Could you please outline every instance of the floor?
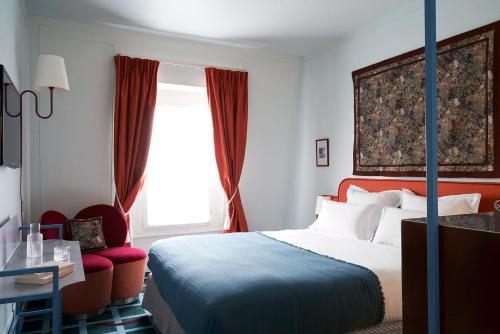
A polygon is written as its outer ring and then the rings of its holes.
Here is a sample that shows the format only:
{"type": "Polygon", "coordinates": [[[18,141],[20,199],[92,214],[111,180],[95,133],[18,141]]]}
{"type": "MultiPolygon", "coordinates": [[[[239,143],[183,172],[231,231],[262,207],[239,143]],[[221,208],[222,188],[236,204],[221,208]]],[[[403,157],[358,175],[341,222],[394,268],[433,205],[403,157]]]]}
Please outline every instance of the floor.
{"type": "MultiPolygon", "coordinates": [[[[109,306],[101,316],[87,320],[73,320],[63,316],[62,323],[62,334],[76,333],[87,334],[110,333],[158,334],[159,332],[152,323],[149,312],[141,308],[143,294],[142,292],[139,299],[136,303],[120,306],[109,306]]],[[[49,315],[26,318],[22,328],[21,333],[30,333],[34,334],[45,333],[50,333],[50,326],[51,320],[49,315]]],[[[43,303],[32,303],[27,307],[32,309],[43,307],[43,303]]]]}

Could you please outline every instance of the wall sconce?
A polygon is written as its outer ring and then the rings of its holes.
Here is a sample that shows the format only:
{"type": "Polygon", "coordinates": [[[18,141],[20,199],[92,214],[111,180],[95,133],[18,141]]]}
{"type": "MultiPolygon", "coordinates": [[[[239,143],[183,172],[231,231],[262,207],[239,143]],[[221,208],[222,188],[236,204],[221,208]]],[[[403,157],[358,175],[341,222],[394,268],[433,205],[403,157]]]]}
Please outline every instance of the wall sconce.
{"type": "MultiPolygon", "coordinates": [[[[22,98],[24,94],[29,93],[33,95],[35,99],[35,112],[38,117],[42,119],[47,119],[51,117],[53,113],[53,95],[54,91],[69,91],[69,87],[64,59],[61,57],[53,55],[39,55],[37,63],[37,69],[34,84],[34,89],[40,91],[48,90],[50,93],[50,112],[48,115],[44,116],[39,113],[38,95],[32,90],[24,90],[20,95],[20,111],[16,114],[9,113],[8,108],[7,100],[5,97],[5,112],[11,117],[22,117],[23,105],[22,98]]],[[[10,84],[6,83],[5,88],[10,84]]]]}

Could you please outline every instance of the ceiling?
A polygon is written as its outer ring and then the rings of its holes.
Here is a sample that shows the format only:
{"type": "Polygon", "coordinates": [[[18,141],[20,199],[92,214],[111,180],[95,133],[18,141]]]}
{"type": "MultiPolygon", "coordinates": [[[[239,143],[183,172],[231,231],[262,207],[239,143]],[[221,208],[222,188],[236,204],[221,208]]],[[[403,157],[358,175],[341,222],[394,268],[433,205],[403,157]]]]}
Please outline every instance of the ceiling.
{"type": "Polygon", "coordinates": [[[45,16],[80,21],[147,29],[183,37],[198,38],[274,50],[300,55],[306,55],[328,43],[335,43],[366,24],[372,23],[394,11],[416,0],[195,0],[25,0],[30,15],[45,16]]]}

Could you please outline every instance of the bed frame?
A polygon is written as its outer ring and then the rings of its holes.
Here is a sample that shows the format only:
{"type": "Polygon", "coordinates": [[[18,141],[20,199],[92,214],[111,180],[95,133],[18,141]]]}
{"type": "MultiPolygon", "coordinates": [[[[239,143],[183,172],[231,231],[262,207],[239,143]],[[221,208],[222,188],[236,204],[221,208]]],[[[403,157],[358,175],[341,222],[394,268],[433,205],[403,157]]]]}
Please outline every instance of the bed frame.
{"type": "MultiPolygon", "coordinates": [[[[334,200],[342,202],[346,202],[346,192],[350,185],[355,185],[363,188],[371,192],[376,191],[392,190],[404,188],[408,189],[419,195],[426,195],[426,184],[425,180],[386,179],[364,178],[347,178],[340,182],[338,190],[338,196],[329,196],[334,200]]],[[[486,212],[495,211],[494,204],[496,200],[500,200],[500,183],[486,182],[469,182],[447,181],[438,181],[438,195],[442,196],[469,193],[481,193],[481,198],[479,212],[486,212]]]]}

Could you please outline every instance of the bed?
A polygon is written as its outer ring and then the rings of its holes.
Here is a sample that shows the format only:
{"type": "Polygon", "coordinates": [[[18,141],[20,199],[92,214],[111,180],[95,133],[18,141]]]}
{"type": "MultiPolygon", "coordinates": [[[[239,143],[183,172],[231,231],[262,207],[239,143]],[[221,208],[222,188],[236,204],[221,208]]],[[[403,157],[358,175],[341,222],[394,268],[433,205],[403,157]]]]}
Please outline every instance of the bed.
{"type": "MultiPolygon", "coordinates": [[[[163,334],[202,333],[402,333],[402,322],[401,254],[399,248],[376,244],[370,241],[339,238],[311,229],[220,235],[192,236],[173,238],[155,243],[150,252],[149,267],[153,274],[147,284],[142,306],[153,315],[153,320],[163,334]]],[[[355,178],[342,181],[335,199],[344,203],[349,185],[359,186],[369,191],[378,191],[407,188],[420,195],[425,193],[425,181],[415,180],[363,179],[355,178]]],[[[482,194],[479,211],[492,211],[494,201],[500,194],[498,184],[484,183],[440,182],[439,194],[445,195],[476,192],[482,194]]]]}

